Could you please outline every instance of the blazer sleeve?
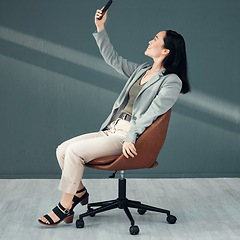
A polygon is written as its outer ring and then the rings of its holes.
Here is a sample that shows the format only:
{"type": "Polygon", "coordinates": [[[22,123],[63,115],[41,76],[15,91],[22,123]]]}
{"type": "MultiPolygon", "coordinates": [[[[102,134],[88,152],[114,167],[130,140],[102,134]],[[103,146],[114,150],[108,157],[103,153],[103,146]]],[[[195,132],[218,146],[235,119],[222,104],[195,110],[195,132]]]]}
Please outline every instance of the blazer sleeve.
{"type": "Polygon", "coordinates": [[[100,52],[104,59],[106,63],[112,67],[118,72],[123,75],[129,78],[133,73],[140,65],[136,63],[131,62],[126,59],[125,59],[118,55],[118,54],[114,49],[111,43],[107,33],[105,29],[101,31],[93,33],[93,35],[99,48],[100,52]]]}
{"type": "Polygon", "coordinates": [[[130,129],[124,140],[125,141],[131,142],[135,144],[137,138],[143,133],[145,129],[149,126],[161,115],[168,111],[173,106],[176,101],[178,97],[182,87],[182,83],[180,79],[177,75],[173,74],[170,74],[166,79],[162,87],[156,96],[153,100],[146,112],[140,117],[138,119],[131,121],[130,129]]]}

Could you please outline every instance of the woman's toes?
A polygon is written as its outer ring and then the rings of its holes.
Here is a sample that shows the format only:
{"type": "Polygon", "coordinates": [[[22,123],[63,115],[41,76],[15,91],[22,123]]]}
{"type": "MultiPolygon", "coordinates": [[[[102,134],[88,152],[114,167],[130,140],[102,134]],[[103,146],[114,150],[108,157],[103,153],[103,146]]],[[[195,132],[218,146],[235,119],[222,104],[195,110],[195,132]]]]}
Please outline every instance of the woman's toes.
{"type": "MultiPolygon", "coordinates": [[[[51,212],[47,214],[52,220],[54,223],[55,223],[60,220],[58,216],[52,211],[51,212]]],[[[47,220],[44,216],[38,219],[47,224],[50,224],[49,220],[47,220]]]]}
{"type": "Polygon", "coordinates": [[[47,219],[45,217],[42,217],[38,219],[41,220],[43,222],[48,224],[49,223],[47,219]]]}

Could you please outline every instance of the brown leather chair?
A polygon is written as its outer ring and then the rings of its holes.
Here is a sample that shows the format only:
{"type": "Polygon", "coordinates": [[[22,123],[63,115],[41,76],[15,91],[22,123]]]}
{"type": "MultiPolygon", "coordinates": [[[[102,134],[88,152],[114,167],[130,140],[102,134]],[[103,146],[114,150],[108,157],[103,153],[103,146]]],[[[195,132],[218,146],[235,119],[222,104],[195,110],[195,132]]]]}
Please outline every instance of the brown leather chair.
{"type": "Polygon", "coordinates": [[[102,202],[92,203],[88,204],[88,210],[86,213],[79,215],[79,218],[76,222],[76,228],[83,228],[84,224],[83,217],[90,216],[94,218],[95,214],[117,208],[123,209],[128,217],[131,223],[130,229],[129,230],[132,235],[135,235],[139,233],[139,227],[134,224],[134,220],[129,210],[129,207],[138,209],[138,213],[142,215],[148,210],[167,214],[167,221],[172,224],[176,223],[177,218],[175,216],[171,215],[169,210],[162,209],[142,204],[141,202],[137,201],[128,200],[126,197],[126,180],[124,176],[124,170],[150,168],[156,167],[158,164],[156,160],[161,149],[164,143],[166,136],[171,113],[171,108],[169,111],[162,115],[151,124],[143,133],[137,140],[135,145],[137,150],[138,155],[133,158],[126,159],[122,153],[120,156],[113,156],[96,159],[89,162],[86,166],[91,168],[104,170],[117,171],[121,171],[121,176],[119,179],[118,198],[114,200],[110,200],[102,202]]]}

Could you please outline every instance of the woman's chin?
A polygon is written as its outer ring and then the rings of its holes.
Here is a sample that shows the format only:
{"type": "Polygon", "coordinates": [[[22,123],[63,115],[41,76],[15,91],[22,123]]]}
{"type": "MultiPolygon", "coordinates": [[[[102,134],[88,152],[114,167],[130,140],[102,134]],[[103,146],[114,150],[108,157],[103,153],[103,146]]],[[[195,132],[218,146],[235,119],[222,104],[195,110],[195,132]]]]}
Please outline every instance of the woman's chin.
{"type": "Polygon", "coordinates": [[[144,56],[147,56],[151,58],[151,54],[150,56],[147,52],[143,53],[146,55],[144,56]]]}

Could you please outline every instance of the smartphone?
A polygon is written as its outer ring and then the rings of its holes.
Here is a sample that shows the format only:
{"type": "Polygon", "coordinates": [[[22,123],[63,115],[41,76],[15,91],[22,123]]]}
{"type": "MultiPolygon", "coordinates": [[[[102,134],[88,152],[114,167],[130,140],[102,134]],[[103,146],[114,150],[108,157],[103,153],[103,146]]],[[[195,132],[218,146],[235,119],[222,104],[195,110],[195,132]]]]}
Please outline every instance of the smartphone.
{"type": "Polygon", "coordinates": [[[102,16],[97,19],[101,20],[105,13],[111,5],[112,4],[112,0],[109,0],[105,6],[104,7],[102,11],[102,16]]]}

